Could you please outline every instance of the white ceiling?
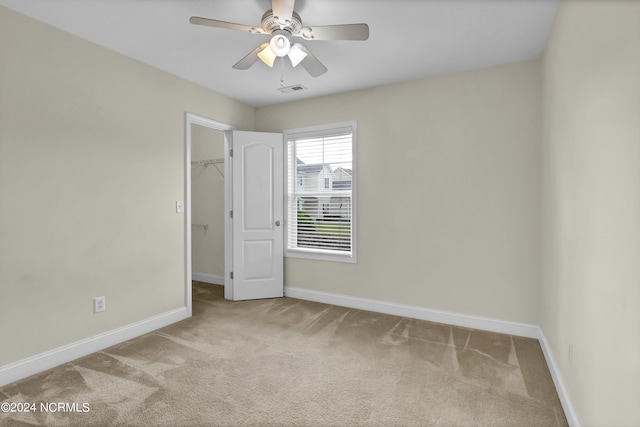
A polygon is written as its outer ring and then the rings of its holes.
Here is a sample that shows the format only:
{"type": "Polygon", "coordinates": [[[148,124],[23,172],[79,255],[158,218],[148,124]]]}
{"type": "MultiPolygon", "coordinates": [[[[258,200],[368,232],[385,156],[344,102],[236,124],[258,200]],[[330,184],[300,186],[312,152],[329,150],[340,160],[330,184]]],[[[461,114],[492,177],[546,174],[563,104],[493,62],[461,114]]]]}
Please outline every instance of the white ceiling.
{"type": "Polygon", "coordinates": [[[272,70],[260,61],[246,71],[232,70],[234,64],[262,42],[270,40],[268,36],[189,24],[190,16],[201,16],[259,27],[262,14],[271,7],[270,0],[0,0],[0,4],[24,14],[253,106],[261,106],[449,73],[539,58],[542,53],[558,6],[557,0],[297,0],[295,9],[300,15],[305,26],[355,23],[368,23],[371,37],[366,41],[304,41],[305,46],[330,70],[319,78],[312,78],[299,66],[293,69],[288,61],[284,68],[284,85],[302,84],[309,90],[286,94],[279,92],[282,67],[276,64],[272,70]]]}

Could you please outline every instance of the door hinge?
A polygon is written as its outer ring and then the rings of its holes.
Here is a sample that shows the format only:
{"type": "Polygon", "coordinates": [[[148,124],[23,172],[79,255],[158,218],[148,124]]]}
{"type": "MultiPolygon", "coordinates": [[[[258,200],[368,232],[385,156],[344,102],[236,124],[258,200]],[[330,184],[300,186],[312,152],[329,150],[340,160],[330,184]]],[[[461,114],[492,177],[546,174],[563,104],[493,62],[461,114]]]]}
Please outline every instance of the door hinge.
{"type": "Polygon", "coordinates": [[[233,210],[230,210],[230,214],[229,212],[230,218],[233,218],[233,210]]]}
{"type": "Polygon", "coordinates": [[[233,157],[233,149],[230,149],[229,153],[230,157],[233,157]]]}
{"type": "Polygon", "coordinates": [[[230,274],[230,279],[232,279],[233,281],[234,275],[232,271],[230,274]]]}

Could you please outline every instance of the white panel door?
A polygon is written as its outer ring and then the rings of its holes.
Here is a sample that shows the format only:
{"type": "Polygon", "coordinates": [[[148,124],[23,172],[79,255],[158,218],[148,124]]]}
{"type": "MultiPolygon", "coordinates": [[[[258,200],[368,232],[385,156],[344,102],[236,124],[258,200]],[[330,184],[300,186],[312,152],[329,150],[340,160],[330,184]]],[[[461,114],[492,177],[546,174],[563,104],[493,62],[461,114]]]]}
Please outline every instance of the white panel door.
{"type": "Polygon", "coordinates": [[[282,134],[234,131],[233,136],[233,154],[232,158],[233,188],[232,200],[233,266],[233,300],[242,300],[279,297],[283,296],[283,183],[283,139],[282,134]]]}

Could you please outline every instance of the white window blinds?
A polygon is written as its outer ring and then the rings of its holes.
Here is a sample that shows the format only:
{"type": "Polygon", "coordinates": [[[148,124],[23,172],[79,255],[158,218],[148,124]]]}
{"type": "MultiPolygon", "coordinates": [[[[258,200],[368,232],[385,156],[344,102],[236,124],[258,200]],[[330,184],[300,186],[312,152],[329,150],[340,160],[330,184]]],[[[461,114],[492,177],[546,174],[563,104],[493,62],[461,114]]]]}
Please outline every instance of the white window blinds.
{"type": "Polygon", "coordinates": [[[354,130],[352,126],[336,128],[329,127],[306,132],[301,130],[285,132],[288,156],[287,179],[287,251],[303,255],[320,254],[347,258],[351,258],[355,255],[354,174],[354,130]]]}

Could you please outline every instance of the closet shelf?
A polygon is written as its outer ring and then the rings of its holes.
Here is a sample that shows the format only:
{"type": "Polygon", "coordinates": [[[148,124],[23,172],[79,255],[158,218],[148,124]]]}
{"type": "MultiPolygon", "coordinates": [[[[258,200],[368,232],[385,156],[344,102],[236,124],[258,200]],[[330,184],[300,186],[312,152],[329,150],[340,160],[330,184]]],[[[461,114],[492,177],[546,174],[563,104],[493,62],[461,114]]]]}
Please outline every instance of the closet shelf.
{"type": "Polygon", "coordinates": [[[224,159],[220,158],[218,159],[213,159],[201,160],[191,161],[192,166],[202,166],[207,167],[210,165],[212,165],[224,163],[224,159]]]}
{"type": "Polygon", "coordinates": [[[222,170],[216,165],[221,164],[225,165],[224,164],[224,159],[222,158],[217,158],[219,159],[215,159],[201,160],[191,161],[192,166],[201,166],[208,167],[209,165],[213,165],[216,169],[220,175],[224,177],[224,174],[222,170]]]}

